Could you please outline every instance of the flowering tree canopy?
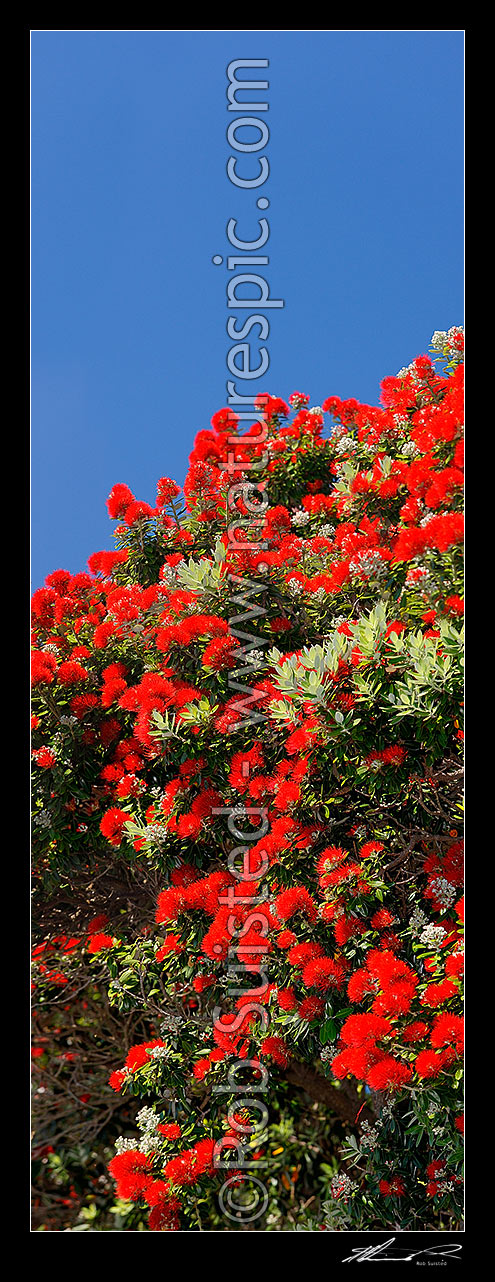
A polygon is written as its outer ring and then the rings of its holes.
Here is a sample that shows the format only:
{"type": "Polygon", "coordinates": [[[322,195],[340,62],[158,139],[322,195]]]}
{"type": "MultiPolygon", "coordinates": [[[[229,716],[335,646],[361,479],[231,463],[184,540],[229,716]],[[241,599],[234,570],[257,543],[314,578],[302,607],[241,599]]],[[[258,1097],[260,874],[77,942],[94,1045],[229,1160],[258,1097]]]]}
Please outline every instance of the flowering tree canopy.
{"type": "Polygon", "coordinates": [[[56,570],[33,596],[34,961],[35,1201],[38,1227],[171,1231],[459,1228],[462,1203],[462,654],[463,333],[434,334],[431,352],[382,382],[379,408],[332,396],[312,408],[306,394],[256,397],[257,420],[246,432],[233,410],[222,408],[196,437],[183,490],[166,476],[159,479],[153,508],[119,482],[108,498],[116,548],[92,554],[85,574],[56,570]]]}

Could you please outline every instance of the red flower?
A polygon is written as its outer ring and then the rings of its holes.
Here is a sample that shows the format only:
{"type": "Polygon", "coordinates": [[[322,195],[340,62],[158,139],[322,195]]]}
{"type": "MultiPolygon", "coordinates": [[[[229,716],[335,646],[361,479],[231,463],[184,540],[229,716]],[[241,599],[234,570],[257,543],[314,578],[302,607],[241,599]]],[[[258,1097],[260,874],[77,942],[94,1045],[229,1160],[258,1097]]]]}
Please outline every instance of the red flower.
{"type": "Polygon", "coordinates": [[[89,675],[88,671],[78,662],[69,660],[61,664],[57,672],[57,680],[62,684],[71,685],[88,679],[89,675]]]}
{"type": "Polygon", "coordinates": [[[107,507],[111,518],[118,519],[124,517],[127,509],[134,500],[134,496],[127,486],[123,484],[116,484],[113,487],[107,501],[107,507]]]}
{"type": "Polygon", "coordinates": [[[440,1005],[451,997],[458,993],[458,986],[451,980],[446,979],[438,983],[431,983],[426,989],[421,998],[422,1004],[434,1007],[440,1005]]]}
{"type": "Polygon", "coordinates": [[[153,1207],[149,1217],[149,1227],[150,1231],[174,1231],[178,1230],[180,1225],[179,1214],[181,1205],[179,1199],[168,1196],[167,1199],[159,1201],[157,1205],[153,1207]]]}
{"type": "Polygon", "coordinates": [[[179,954],[183,951],[184,947],[179,935],[173,933],[168,935],[155,955],[155,960],[160,961],[162,960],[171,953],[179,954]]]}
{"type": "Polygon", "coordinates": [[[408,1083],[412,1077],[412,1071],[409,1065],[402,1063],[391,1056],[386,1056],[371,1068],[367,1074],[366,1081],[371,1088],[376,1090],[395,1089],[408,1083]]]}
{"type": "Polygon", "coordinates": [[[286,1068],[290,1062],[291,1054],[289,1049],[282,1038],[275,1036],[265,1038],[262,1044],[261,1051],[263,1055],[272,1059],[282,1068],[286,1068]]]}
{"type": "Polygon", "coordinates": [[[180,487],[172,480],[166,477],[161,477],[157,483],[157,509],[167,505],[180,494],[180,487]]]}
{"type": "Polygon", "coordinates": [[[394,920],[393,915],[385,908],[381,908],[371,917],[371,925],[376,929],[383,929],[392,924],[394,920]]]}
{"type": "Polygon", "coordinates": [[[435,1016],[432,1030],[430,1036],[430,1042],[433,1047],[438,1048],[446,1046],[453,1046],[458,1054],[462,1054],[464,1041],[464,1029],[462,1017],[445,1012],[435,1016]]]}
{"type": "Polygon", "coordinates": [[[88,924],[87,929],[88,933],[99,930],[107,924],[109,919],[106,913],[102,913],[92,918],[88,924]]]}
{"type": "Polygon", "coordinates": [[[111,1075],[109,1079],[109,1084],[114,1090],[119,1091],[124,1083],[127,1079],[127,1073],[123,1070],[115,1070],[111,1075]]]}
{"type": "Polygon", "coordinates": [[[438,1076],[442,1070],[444,1065],[444,1060],[441,1053],[426,1050],[420,1052],[416,1058],[415,1063],[415,1070],[419,1077],[424,1078],[434,1078],[438,1076]]]}
{"type": "Polygon", "coordinates": [[[151,1182],[152,1166],[150,1157],[136,1150],[128,1150],[117,1155],[109,1162],[109,1169],[117,1184],[117,1195],[123,1198],[136,1201],[145,1193],[151,1182]]]}
{"type": "Polygon", "coordinates": [[[295,886],[281,892],[276,898],[274,904],[274,910],[281,921],[287,921],[297,913],[300,912],[309,918],[310,921],[315,921],[317,917],[317,907],[307,889],[303,886],[295,886]]]}
{"type": "Polygon", "coordinates": [[[301,1020],[306,1020],[310,1021],[322,1017],[325,1009],[324,1001],[316,996],[311,996],[304,999],[300,1004],[298,1009],[298,1013],[301,1020]]]}
{"type": "Polygon", "coordinates": [[[382,1196],[402,1196],[405,1192],[405,1186],[403,1180],[399,1177],[392,1177],[394,1178],[390,1181],[383,1179],[379,1181],[379,1190],[382,1196]]]}
{"type": "Polygon", "coordinates": [[[326,957],[317,957],[316,959],[307,963],[304,967],[302,974],[303,982],[309,987],[315,987],[324,992],[334,987],[340,987],[344,979],[345,972],[342,964],[334,959],[326,957]]]}
{"type": "Polygon", "coordinates": [[[45,769],[51,768],[56,762],[56,757],[52,750],[46,746],[42,746],[37,750],[33,751],[33,757],[37,765],[45,769]]]}
{"type": "Polygon", "coordinates": [[[88,952],[92,954],[111,948],[115,946],[115,941],[111,936],[101,933],[91,936],[88,946],[88,952]]]}
{"type": "Polygon", "coordinates": [[[115,807],[106,811],[100,823],[100,830],[103,836],[114,846],[120,846],[122,839],[124,826],[129,817],[128,813],[115,807]]]}
{"type": "Polygon", "coordinates": [[[157,1125],[157,1131],[167,1139],[171,1140],[179,1138],[181,1134],[181,1129],[179,1125],[175,1123],[166,1123],[157,1125]]]}
{"type": "Polygon", "coordinates": [[[277,990],[277,998],[278,1004],[283,1011],[293,1011],[297,1006],[297,999],[293,989],[289,988],[283,989],[282,988],[277,990]]]}

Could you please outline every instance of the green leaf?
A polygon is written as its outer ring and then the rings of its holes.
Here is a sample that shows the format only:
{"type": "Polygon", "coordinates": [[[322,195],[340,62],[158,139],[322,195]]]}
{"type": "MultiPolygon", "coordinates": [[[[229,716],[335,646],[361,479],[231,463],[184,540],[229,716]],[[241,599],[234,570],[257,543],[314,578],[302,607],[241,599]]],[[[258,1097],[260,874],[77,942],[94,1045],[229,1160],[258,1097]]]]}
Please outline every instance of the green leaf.
{"type": "Polygon", "coordinates": [[[329,1018],[320,1026],[320,1043],[325,1044],[336,1039],[337,1034],[337,1028],[333,1018],[329,1018]]]}

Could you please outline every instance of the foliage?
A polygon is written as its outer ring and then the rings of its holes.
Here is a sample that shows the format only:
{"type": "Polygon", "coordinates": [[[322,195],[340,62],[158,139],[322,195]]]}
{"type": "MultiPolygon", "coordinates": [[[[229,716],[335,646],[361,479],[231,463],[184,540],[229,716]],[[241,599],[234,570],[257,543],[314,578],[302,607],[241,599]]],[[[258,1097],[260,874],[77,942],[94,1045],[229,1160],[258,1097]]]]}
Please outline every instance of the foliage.
{"type": "Polygon", "coordinates": [[[331,397],[313,409],[306,395],[256,397],[257,422],[244,434],[235,413],[225,407],[196,438],[184,489],[161,477],[154,509],[117,483],[108,500],[117,549],[93,554],[83,575],[56,570],[33,596],[33,660],[35,1220],[36,1231],[326,1231],[460,1227],[462,1205],[462,612],[462,330],[433,335],[432,352],[442,368],[425,355],[383,382],[380,408],[331,397]]]}

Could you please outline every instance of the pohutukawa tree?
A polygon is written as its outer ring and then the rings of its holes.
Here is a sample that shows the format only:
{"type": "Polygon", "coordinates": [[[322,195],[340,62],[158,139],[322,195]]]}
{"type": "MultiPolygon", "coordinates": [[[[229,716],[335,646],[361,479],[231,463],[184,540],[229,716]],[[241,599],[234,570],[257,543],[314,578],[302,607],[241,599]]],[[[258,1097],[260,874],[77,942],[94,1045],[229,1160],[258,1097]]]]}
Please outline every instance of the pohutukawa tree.
{"type": "Polygon", "coordinates": [[[36,1223],[42,1228],[215,1231],[459,1228],[462,1202],[462,847],[461,838],[463,333],[455,328],[433,336],[431,352],[382,382],[379,408],[332,396],[313,409],[306,394],[257,397],[258,421],[246,432],[226,407],[196,437],[183,490],[166,476],[159,480],[154,508],[117,483],[108,498],[116,549],[91,555],[86,573],[53,572],[33,597],[34,953],[36,1223]]]}

